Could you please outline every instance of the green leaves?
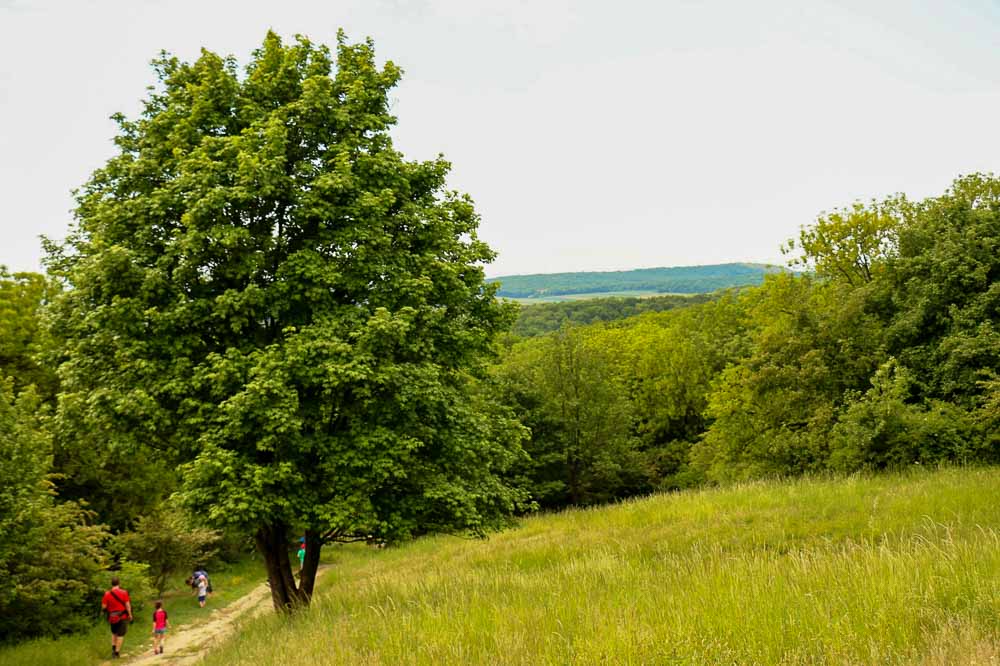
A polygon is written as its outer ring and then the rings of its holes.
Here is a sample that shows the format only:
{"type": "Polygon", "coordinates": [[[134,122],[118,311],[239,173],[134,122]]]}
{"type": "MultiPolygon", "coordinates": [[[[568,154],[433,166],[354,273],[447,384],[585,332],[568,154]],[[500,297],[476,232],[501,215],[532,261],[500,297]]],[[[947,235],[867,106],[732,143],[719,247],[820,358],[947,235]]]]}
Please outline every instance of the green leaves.
{"type": "Polygon", "coordinates": [[[360,533],[399,537],[440,529],[482,531],[522,498],[495,477],[517,454],[521,433],[502,409],[476,393],[497,336],[511,324],[513,314],[484,283],[482,266],[494,253],[474,235],[479,220],[469,198],[445,191],[446,161],[408,162],[391,147],[389,93],[401,74],[392,63],[377,66],[372,42],[350,45],[342,35],[335,54],[300,37],[289,45],[270,32],[241,76],[232,60],[206,51],[190,65],[165,56],[157,64],[161,82],[138,119],[120,119],[119,151],[79,194],[78,229],[53,256],[53,269],[70,287],[53,307],[53,328],[66,350],[59,370],[76,419],[64,418],[66,429],[92,429],[135,451],[154,443],[160,459],[180,465],[183,499],[214,525],[266,530],[269,549],[289,528],[301,526],[336,538],[360,533]]]}
{"type": "Polygon", "coordinates": [[[874,201],[867,205],[856,202],[850,207],[822,214],[813,225],[801,228],[798,243],[790,239],[782,249],[789,254],[799,251],[799,255],[789,262],[814,271],[821,276],[845,281],[856,287],[870,282],[882,272],[885,263],[896,251],[899,230],[910,211],[910,205],[903,196],[895,196],[880,202],[874,201]]]}
{"type": "Polygon", "coordinates": [[[91,582],[93,575],[103,567],[103,553],[99,545],[106,535],[103,527],[90,525],[92,514],[75,503],[56,501],[50,476],[52,469],[52,444],[44,422],[45,412],[34,390],[27,389],[14,398],[12,380],[0,375],[0,458],[5,462],[0,468],[0,640],[60,633],[85,627],[89,623],[87,609],[93,605],[91,582]],[[34,618],[36,622],[24,623],[25,617],[34,618]]]}

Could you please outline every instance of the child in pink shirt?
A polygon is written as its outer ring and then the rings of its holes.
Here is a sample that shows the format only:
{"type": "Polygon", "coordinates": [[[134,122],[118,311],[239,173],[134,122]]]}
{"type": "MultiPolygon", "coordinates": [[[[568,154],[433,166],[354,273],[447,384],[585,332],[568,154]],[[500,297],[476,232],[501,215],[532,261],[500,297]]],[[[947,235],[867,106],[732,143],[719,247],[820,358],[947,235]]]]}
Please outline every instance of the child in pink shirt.
{"type": "Polygon", "coordinates": [[[155,602],[155,609],[153,615],[153,646],[154,654],[162,654],[165,637],[169,624],[167,612],[163,608],[163,602],[159,600],[155,602]]]}

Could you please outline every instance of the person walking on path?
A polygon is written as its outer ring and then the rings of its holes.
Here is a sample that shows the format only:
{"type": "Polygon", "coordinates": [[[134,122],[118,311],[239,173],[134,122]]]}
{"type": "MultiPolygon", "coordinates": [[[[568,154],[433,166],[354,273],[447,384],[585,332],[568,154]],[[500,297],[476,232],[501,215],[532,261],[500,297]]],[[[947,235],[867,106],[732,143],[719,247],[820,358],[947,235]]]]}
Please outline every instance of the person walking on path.
{"type": "Polygon", "coordinates": [[[304,562],[306,550],[306,546],[305,537],[301,537],[299,543],[299,547],[297,552],[297,556],[299,561],[299,573],[301,574],[302,570],[304,566],[304,562]]]}
{"type": "Polygon", "coordinates": [[[163,603],[160,599],[155,602],[155,609],[152,617],[153,621],[153,650],[154,654],[162,654],[165,640],[165,635],[169,627],[168,615],[163,607],[163,603]]]}
{"type": "Polygon", "coordinates": [[[204,609],[206,601],[208,582],[206,576],[202,575],[198,577],[196,582],[198,599],[200,607],[204,609]]]}
{"type": "Polygon", "coordinates": [[[112,658],[119,658],[123,639],[127,631],[128,624],[132,619],[132,613],[130,599],[128,592],[120,587],[120,579],[116,576],[111,578],[111,589],[105,592],[102,601],[102,612],[106,612],[112,635],[112,658]]]}

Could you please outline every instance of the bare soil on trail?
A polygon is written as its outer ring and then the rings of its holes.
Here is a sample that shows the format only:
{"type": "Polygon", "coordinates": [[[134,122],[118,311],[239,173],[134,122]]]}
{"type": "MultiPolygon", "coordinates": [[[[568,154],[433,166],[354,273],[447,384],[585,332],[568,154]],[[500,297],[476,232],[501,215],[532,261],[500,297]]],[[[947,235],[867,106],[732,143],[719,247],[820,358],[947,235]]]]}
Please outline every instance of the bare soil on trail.
{"type": "MultiPolygon", "coordinates": [[[[256,587],[248,594],[223,608],[213,609],[207,621],[193,625],[186,625],[177,629],[168,631],[164,645],[164,654],[154,655],[151,647],[140,654],[116,662],[106,661],[105,664],[122,663],[131,666],[150,666],[154,664],[168,664],[172,666],[195,664],[205,656],[207,652],[220,643],[235,630],[237,621],[251,619],[273,608],[269,585],[265,582],[256,587]]],[[[322,564],[317,572],[317,581],[327,566],[322,564]]]]}
{"type": "Polygon", "coordinates": [[[154,655],[150,647],[139,655],[120,661],[133,666],[159,664],[182,665],[193,664],[203,658],[208,650],[217,645],[234,631],[237,620],[251,618],[272,608],[270,589],[266,583],[262,583],[248,594],[223,608],[212,610],[207,621],[193,625],[187,625],[177,629],[168,631],[164,645],[164,654],[154,655]]]}

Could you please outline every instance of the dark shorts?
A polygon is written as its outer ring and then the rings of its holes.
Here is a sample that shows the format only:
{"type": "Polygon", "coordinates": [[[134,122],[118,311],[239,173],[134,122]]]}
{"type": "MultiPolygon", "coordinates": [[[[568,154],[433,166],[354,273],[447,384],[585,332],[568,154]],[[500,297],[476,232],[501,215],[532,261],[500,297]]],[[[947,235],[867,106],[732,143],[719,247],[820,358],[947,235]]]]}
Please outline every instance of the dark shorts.
{"type": "Polygon", "coordinates": [[[206,596],[200,595],[198,597],[198,601],[201,602],[205,602],[206,598],[206,596]]]}
{"type": "Polygon", "coordinates": [[[112,623],[109,622],[112,634],[116,636],[125,636],[128,628],[128,620],[122,620],[112,623]]]}

